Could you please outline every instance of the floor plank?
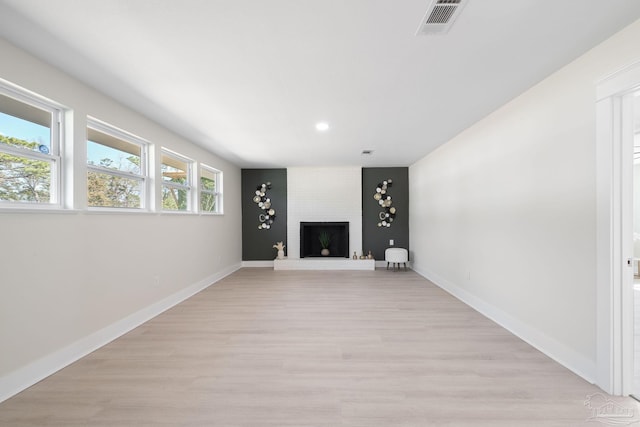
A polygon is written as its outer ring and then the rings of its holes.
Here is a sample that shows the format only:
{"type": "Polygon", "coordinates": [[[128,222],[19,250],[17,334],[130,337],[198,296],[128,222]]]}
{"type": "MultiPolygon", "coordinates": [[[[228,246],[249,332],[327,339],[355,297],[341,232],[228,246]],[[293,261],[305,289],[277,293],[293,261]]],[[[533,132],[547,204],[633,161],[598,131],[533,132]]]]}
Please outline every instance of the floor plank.
{"type": "Polygon", "coordinates": [[[629,398],[612,398],[411,271],[274,271],[260,267],[239,271],[47,379],[0,404],[0,426],[161,426],[165,425],[220,426],[367,426],[576,426],[608,421],[602,417],[589,421],[592,412],[584,405],[589,395],[599,394],[629,409],[634,417],[640,416],[640,408],[629,398]]]}

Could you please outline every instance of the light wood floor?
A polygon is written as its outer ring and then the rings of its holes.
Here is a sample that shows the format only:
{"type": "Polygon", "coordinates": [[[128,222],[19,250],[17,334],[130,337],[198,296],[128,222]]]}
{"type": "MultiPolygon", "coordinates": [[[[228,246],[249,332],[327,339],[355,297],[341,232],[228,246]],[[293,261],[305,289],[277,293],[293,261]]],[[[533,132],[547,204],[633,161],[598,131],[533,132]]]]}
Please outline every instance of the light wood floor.
{"type": "MultiPolygon", "coordinates": [[[[241,270],[117,340],[0,405],[0,426],[157,426],[168,425],[213,426],[345,426],[360,427],[431,426],[559,426],[600,425],[586,420],[590,413],[584,405],[587,396],[600,391],[413,272],[379,270],[368,272],[275,271],[261,268],[241,270]]],[[[622,405],[635,405],[630,398],[615,399],[622,405]]]]}

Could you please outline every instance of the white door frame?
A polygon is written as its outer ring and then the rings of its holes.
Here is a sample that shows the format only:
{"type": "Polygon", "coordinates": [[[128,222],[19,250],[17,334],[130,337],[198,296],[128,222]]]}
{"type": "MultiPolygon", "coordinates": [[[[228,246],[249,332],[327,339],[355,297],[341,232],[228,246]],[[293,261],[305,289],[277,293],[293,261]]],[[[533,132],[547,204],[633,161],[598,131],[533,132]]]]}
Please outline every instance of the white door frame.
{"type": "Polygon", "coordinates": [[[633,235],[633,121],[632,92],[640,87],[640,63],[636,63],[601,80],[597,85],[596,114],[597,211],[597,361],[596,384],[609,393],[616,395],[627,395],[631,393],[633,374],[633,265],[633,235]]]}

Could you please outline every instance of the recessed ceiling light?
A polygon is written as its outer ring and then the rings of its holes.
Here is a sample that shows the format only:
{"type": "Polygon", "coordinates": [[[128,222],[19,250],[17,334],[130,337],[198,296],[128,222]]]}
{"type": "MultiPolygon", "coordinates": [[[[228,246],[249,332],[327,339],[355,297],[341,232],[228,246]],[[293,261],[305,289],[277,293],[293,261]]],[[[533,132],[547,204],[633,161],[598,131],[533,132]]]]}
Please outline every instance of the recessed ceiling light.
{"type": "Polygon", "coordinates": [[[315,126],[317,131],[322,132],[329,130],[329,124],[326,122],[317,122],[315,126]]]}
{"type": "Polygon", "coordinates": [[[374,150],[363,150],[361,154],[364,155],[372,155],[373,151],[374,150]]]}

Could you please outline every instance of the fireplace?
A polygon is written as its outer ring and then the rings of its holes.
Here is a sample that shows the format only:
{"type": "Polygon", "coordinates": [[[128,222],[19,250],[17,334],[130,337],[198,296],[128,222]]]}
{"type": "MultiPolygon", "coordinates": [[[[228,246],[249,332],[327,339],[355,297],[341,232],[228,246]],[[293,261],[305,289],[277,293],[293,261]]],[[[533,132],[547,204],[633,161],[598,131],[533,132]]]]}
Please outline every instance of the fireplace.
{"type": "Polygon", "coordinates": [[[300,258],[311,257],[322,257],[321,253],[322,247],[320,241],[320,237],[321,233],[326,232],[331,238],[329,246],[329,257],[338,257],[349,258],[349,222],[300,222],[300,258]]]}

